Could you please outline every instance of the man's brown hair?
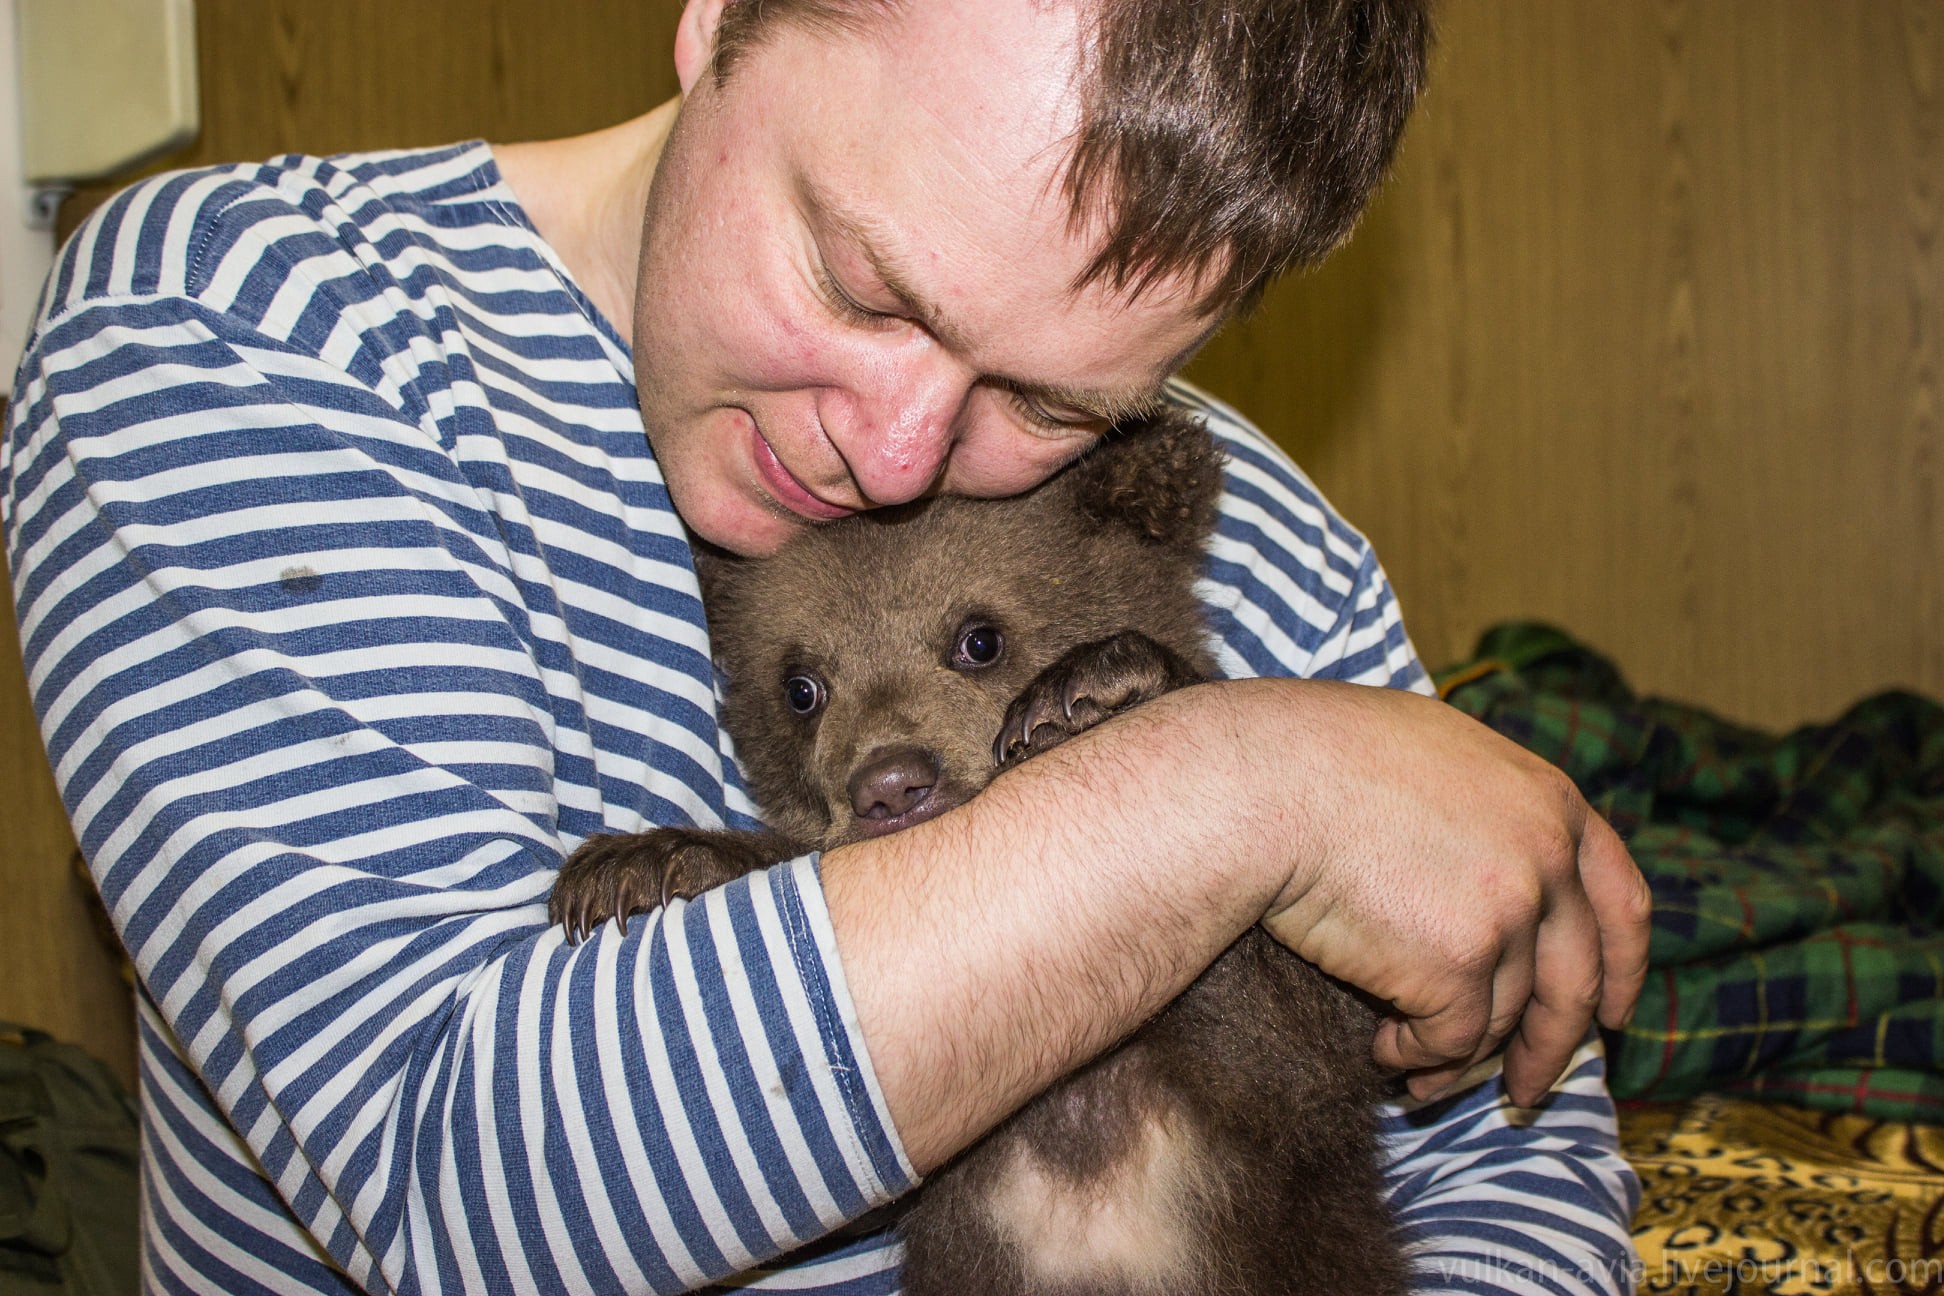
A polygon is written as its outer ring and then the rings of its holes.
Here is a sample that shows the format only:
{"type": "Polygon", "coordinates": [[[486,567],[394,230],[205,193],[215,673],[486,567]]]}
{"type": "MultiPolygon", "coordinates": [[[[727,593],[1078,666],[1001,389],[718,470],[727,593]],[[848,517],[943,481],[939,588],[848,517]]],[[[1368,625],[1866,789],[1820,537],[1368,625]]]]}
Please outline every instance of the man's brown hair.
{"type": "MultiPolygon", "coordinates": [[[[1078,78],[1082,122],[1064,181],[1073,223],[1105,231],[1104,245],[1074,287],[1098,281],[1135,291],[1172,274],[1191,278],[1211,311],[1247,307],[1284,270],[1314,264],[1346,237],[1383,175],[1422,82],[1429,36],[1427,0],[1092,0],[1092,25],[1078,78]]],[[[902,7],[908,0],[729,0],[718,29],[715,75],[726,78],[737,57],[785,21],[828,32],[855,31],[902,7]]]]}

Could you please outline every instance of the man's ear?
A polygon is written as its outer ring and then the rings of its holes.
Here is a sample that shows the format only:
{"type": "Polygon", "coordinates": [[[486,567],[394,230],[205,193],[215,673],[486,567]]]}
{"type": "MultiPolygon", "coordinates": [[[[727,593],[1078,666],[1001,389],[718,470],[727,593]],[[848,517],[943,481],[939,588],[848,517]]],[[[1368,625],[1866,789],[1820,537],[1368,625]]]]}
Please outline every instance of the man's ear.
{"type": "Polygon", "coordinates": [[[674,60],[681,89],[685,95],[691,92],[696,81],[711,65],[715,51],[717,34],[723,10],[733,0],[687,0],[677,26],[674,45],[674,60]]]}

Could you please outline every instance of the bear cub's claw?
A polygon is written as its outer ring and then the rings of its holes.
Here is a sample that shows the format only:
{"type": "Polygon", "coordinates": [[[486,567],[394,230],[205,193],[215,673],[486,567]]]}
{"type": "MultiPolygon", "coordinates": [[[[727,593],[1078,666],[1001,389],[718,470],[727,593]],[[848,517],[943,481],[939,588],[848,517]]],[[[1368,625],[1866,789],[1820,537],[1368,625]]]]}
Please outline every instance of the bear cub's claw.
{"type": "Polygon", "coordinates": [[[676,898],[691,899],[712,888],[800,853],[772,835],[661,827],[641,834],[593,836],[585,840],[563,865],[549,903],[549,922],[565,926],[569,941],[578,943],[611,918],[618,919],[625,934],[630,913],[653,911],[676,898]]]}
{"type": "Polygon", "coordinates": [[[1039,674],[1010,705],[994,745],[994,764],[1004,769],[1046,750],[1118,713],[1202,678],[1175,652],[1138,631],[1126,631],[1072,649],[1039,674]]]}

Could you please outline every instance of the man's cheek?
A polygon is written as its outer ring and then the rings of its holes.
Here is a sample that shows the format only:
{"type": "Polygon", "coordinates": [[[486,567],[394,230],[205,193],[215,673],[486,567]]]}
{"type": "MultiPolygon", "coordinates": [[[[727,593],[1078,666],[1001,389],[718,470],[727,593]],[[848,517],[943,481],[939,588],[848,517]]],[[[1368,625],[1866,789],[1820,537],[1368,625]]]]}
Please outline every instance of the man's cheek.
{"type": "Polygon", "coordinates": [[[1094,442],[1092,437],[1048,441],[1009,424],[995,411],[982,411],[979,416],[984,422],[975,437],[968,437],[955,453],[945,479],[946,492],[978,498],[996,498],[1017,495],[1038,485],[1082,454],[1094,442]]]}

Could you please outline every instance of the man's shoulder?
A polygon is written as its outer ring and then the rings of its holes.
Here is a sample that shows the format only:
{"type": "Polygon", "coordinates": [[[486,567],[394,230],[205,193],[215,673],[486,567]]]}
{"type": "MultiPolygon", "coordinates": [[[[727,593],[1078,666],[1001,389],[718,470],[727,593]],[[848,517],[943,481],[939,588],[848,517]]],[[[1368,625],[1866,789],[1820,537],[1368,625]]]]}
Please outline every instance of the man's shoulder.
{"type": "Polygon", "coordinates": [[[174,171],[147,178],[119,192],[90,215],[66,242],[50,274],[39,326],[96,302],[159,297],[183,298],[247,318],[260,316],[293,275],[320,283],[347,278],[396,279],[400,255],[431,242],[464,242],[469,228],[525,233],[484,144],[472,143],[438,148],[320,156],[289,154],[265,161],[174,171]]]}

